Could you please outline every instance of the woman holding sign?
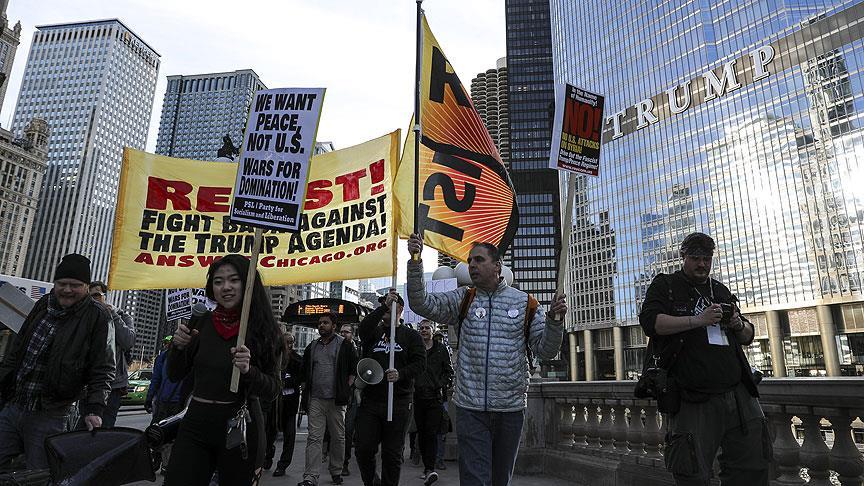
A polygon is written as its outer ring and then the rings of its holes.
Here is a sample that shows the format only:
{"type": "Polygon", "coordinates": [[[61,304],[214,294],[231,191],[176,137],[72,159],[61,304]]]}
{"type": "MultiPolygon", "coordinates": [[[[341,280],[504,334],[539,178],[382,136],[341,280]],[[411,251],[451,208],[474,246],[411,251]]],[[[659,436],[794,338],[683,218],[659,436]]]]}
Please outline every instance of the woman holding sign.
{"type": "Polygon", "coordinates": [[[165,485],[187,486],[208,485],[214,471],[218,471],[220,485],[250,485],[256,482],[265,451],[264,423],[258,399],[274,400],[280,388],[278,366],[281,349],[280,333],[259,275],[255,275],[245,345],[236,347],[243,298],[250,261],[242,255],[231,254],[213,263],[207,272],[206,295],[218,303],[214,311],[192,319],[187,327],[181,323],[173,337],[167,360],[169,378],[179,381],[192,372],[194,384],[188,410],[181,424],[166,473],[165,485]],[[241,372],[238,393],[230,392],[231,375],[235,366],[241,372]]]}

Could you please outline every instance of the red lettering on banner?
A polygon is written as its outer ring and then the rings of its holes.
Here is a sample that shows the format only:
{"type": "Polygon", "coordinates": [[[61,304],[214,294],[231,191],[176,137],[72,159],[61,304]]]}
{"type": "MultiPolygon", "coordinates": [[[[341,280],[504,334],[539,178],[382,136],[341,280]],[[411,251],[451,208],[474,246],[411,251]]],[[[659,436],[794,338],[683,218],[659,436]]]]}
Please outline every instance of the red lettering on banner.
{"type": "Polygon", "coordinates": [[[212,256],[198,256],[197,258],[200,265],[205,268],[210,266],[212,263],[221,258],[222,257],[212,256]]]}
{"type": "Polygon", "coordinates": [[[199,187],[197,197],[197,210],[201,212],[230,212],[230,198],[232,191],[232,187],[199,187]]]}
{"type": "Polygon", "coordinates": [[[183,255],[178,258],[179,262],[178,266],[181,267],[189,267],[194,266],[195,262],[194,256],[190,255],[183,255]]]}
{"type": "Polygon", "coordinates": [[[360,170],[347,174],[336,177],[335,182],[343,186],[343,202],[355,200],[360,198],[359,184],[359,180],[366,176],[366,169],[360,169],[360,170]]]}
{"type": "Polygon", "coordinates": [[[153,264],[153,260],[152,256],[148,253],[141,253],[135,258],[134,262],[139,263],[143,263],[148,265],[152,265],[153,264]]]}
{"type": "Polygon", "coordinates": [[[371,190],[371,195],[376,195],[384,191],[384,185],[380,184],[384,179],[384,158],[370,164],[370,175],[373,186],[371,190]]]}
{"type": "Polygon", "coordinates": [[[304,207],[305,210],[313,210],[318,209],[327,205],[332,201],[333,197],[332,192],[326,189],[332,186],[332,183],[328,180],[311,181],[307,186],[306,201],[304,207]]]}
{"type": "MultiPolygon", "coordinates": [[[[189,195],[194,191],[194,186],[188,182],[177,180],[168,180],[150,176],[148,180],[148,188],[145,208],[159,210],[166,210],[169,200],[175,211],[192,210],[192,204],[189,195]]],[[[198,188],[196,200],[196,211],[205,212],[230,212],[230,203],[231,187],[215,187],[203,186],[198,188]]]]}
{"type": "Polygon", "coordinates": [[[187,210],[191,209],[191,204],[190,200],[187,196],[192,192],[193,186],[187,182],[181,181],[173,181],[157,178],[152,176],[148,178],[148,187],[146,205],[147,209],[165,210],[170,199],[174,210],[187,210]]]}
{"type": "Polygon", "coordinates": [[[175,266],[176,255],[157,255],[156,266],[175,266]]]}

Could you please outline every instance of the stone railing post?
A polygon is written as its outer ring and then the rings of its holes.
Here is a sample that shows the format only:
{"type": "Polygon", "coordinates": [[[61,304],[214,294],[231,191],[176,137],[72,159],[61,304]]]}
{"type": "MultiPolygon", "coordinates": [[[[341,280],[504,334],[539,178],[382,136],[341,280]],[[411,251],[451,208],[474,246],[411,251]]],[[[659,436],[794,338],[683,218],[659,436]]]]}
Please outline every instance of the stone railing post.
{"type": "Polygon", "coordinates": [[[628,402],[632,404],[632,400],[616,400],[612,416],[613,420],[613,445],[616,451],[626,454],[628,451],[627,441],[628,435],[628,425],[625,416],[625,407],[624,403],[628,402]]]}
{"type": "Polygon", "coordinates": [[[862,486],[862,473],[864,473],[864,458],[854,442],[851,428],[851,424],[855,417],[849,409],[840,409],[840,413],[829,417],[834,433],[834,441],[830,456],[831,469],[838,473],[838,479],[842,486],[862,486]]]}
{"type": "Polygon", "coordinates": [[[574,435],[574,439],[573,448],[583,448],[588,446],[587,437],[587,429],[588,425],[586,420],[585,401],[584,399],[575,400],[574,413],[574,423],[573,427],[574,435]]]}
{"type": "Polygon", "coordinates": [[[662,457],[661,451],[664,440],[664,434],[660,427],[659,416],[656,403],[651,402],[651,404],[644,407],[645,413],[644,443],[647,457],[656,458],[662,457]]]}
{"type": "Polygon", "coordinates": [[[627,437],[629,450],[629,454],[639,456],[645,454],[644,429],[643,422],[642,409],[648,402],[645,400],[634,400],[632,405],[629,408],[629,424],[627,437]]]}
{"type": "Polygon", "coordinates": [[[601,415],[600,422],[600,448],[606,450],[613,450],[613,432],[612,409],[615,400],[603,400],[600,405],[600,411],[601,415]]]}
{"type": "Polygon", "coordinates": [[[829,459],[830,451],[821,434],[820,427],[821,415],[813,412],[811,407],[805,407],[811,409],[811,413],[804,413],[799,415],[804,427],[804,440],[799,454],[801,459],[801,465],[807,468],[810,479],[807,486],[830,486],[829,476],[830,458],[829,459]]]}
{"type": "Polygon", "coordinates": [[[779,477],[772,481],[772,485],[781,486],[790,486],[806,484],[800,476],[800,446],[792,431],[792,415],[784,410],[784,405],[762,405],[765,414],[770,421],[775,437],[773,444],[773,455],[779,477]]]}
{"type": "Polygon", "coordinates": [[[567,399],[557,398],[555,400],[559,415],[559,438],[558,447],[571,448],[573,444],[573,416],[572,412],[573,408],[572,404],[567,401],[567,399]]]}
{"type": "Polygon", "coordinates": [[[601,447],[600,438],[600,433],[599,418],[597,413],[598,403],[594,400],[589,400],[587,407],[587,414],[586,418],[587,422],[587,438],[588,446],[592,448],[601,447]]]}

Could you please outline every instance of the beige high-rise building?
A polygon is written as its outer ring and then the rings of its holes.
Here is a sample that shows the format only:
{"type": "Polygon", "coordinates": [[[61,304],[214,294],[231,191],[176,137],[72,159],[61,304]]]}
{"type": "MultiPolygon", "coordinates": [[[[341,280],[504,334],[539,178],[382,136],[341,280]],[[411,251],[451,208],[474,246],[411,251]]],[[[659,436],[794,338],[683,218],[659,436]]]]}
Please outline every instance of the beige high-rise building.
{"type": "Polygon", "coordinates": [[[23,138],[16,138],[12,132],[0,128],[0,273],[20,277],[27,252],[46,166],[49,129],[46,120],[37,118],[30,121],[25,129],[23,138]]]}
{"type": "Polygon", "coordinates": [[[9,21],[6,14],[8,4],[8,0],[0,0],[0,110],[4,101],[9,79],[17,48],[20,42],[21,25],[19,20],[11,29],[9,26],[9,21]]]}

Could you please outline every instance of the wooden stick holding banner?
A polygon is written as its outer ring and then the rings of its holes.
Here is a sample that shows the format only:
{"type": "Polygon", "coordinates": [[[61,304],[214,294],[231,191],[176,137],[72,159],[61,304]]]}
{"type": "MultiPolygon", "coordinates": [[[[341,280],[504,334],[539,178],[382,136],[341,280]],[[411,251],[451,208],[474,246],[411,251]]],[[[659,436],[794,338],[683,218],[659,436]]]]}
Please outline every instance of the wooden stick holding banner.
{"type": "MultiPolygon", "coordinates": [[[[238,336],[235,348],[239,348],[245,344],[245,338],[247,330],[253,290],[256,276],[259,253],[262,237],[262,230],[260,227],[255,229],[252,254],[246,279],[246,283],[244,291],[238,336]]],[[[230,392],[237,393],[239,386],[240,370],[236,366],[233,367],[230,385],[230,392]]]]}
{"type": "MultiPolygon", "coordinates": [[[[325,88],[282,88],[256,91],[250,110],[240,154],[231,207],[230,217],[232,221],[256,227],[250,264],[245,287],[236,347],[244,346],[262,239],[262,228],[300,232],[301,215],[305,200],[310,159],[313,154],[325,88]]],[[[239,388],[239,368],[233,367],[230,391],[236,393],[239,388]]]]}
{"type": "MultiPolygon", "coordinates": [[[[602,134],[604,97],[567,84],[556,85],[556,99],[549,167],[556,170],[569,172],[567,186],[565,211],[562,221],[562,245],[559,260],[556,298],[563,294],[569,271],[569,253],[572,234],[572,222],[573,202],[580,174],[599,176],[600,147],[602,134]]],[[[565,316],[555,316],[560,320],[565,316]]]]}
{"type": "MultiPolygon", "coordinates": [[[[561,252],[559,256],[557,287],[556,294],[556,299],[566,292],[564,292],[569,270],[569,251],[572,235],[572,218],[574,194],[576,190],[576,182],[577,178],[576,174],[568,174],[567,178],[568,182],[567,186],[565,211],[561,226],[561,252]]],[[[565,317],[557,314],[554,319],[560,320],[565,317]]]]}

